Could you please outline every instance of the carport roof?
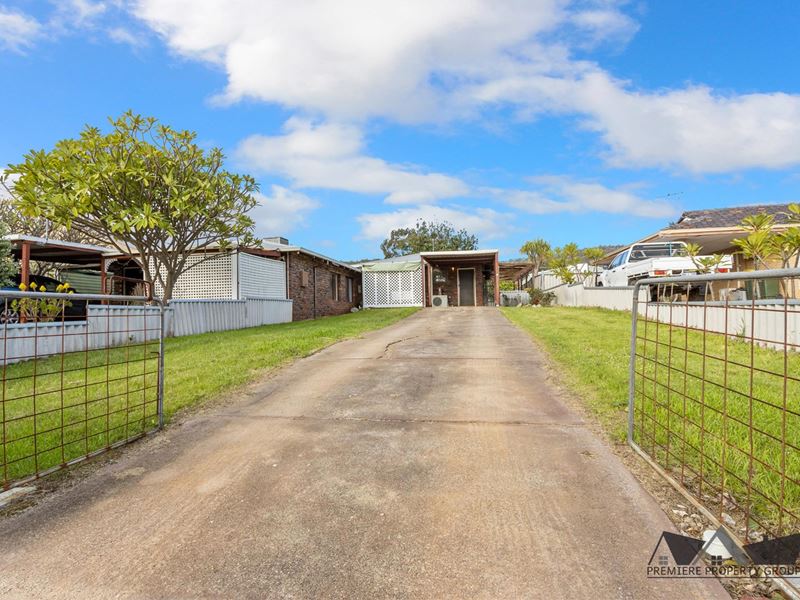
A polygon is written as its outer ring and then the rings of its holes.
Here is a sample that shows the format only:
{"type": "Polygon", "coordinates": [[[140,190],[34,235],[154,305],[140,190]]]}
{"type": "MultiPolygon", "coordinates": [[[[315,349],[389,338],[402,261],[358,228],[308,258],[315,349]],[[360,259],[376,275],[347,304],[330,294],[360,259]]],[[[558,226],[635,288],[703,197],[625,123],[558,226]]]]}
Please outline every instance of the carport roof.
{"type": "Polygon", "coordinates": [[[21,258],[23,244],[30,248],[30,259],[38,261],[88,265],[98,263],[103,255],[110,252],[109,248],[100,246],[25,235],[9,235],[4,238],[14,246],[12,252],[15,258],[21,258]]]}
{"type": "Polygon", "coordinates": [[[444,263],[469,262],[473,263],[478,262],[493,262],[498,258],[499,252],[497,249],[489,249],[485,250],[447,251],[433,251],[420,253],[420,256],[428,262],[444,263]]]}

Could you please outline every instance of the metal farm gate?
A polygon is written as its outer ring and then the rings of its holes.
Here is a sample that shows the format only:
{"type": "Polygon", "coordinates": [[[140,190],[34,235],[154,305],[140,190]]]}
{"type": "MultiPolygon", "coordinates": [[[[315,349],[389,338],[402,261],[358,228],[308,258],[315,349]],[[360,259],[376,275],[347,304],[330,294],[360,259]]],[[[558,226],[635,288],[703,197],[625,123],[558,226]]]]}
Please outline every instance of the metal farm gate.
{"type": "Polygon", "coordinates": [[[161,304],[146,297],[6,291],[0,290],[0,477],[3,489],[16,486],[136,439],[161,427],[163,423],[163,352],[164,310],[161,304]]]}
{"type": "Polygon", "coordinates": [[[631,446],[710,517],[724,524],[742,544],[800,533],[800,299],[800,270],[776,270],[756,272],[657,278],[638,281],[633,294],[628,440],[631,446]]]}

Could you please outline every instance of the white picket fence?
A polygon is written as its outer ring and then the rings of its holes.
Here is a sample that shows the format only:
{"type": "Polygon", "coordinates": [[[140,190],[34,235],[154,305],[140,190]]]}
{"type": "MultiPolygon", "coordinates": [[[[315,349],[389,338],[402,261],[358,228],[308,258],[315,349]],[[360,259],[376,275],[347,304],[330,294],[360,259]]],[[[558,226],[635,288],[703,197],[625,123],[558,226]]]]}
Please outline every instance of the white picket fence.
{"type": "MultiPolygon", "coordinates": [[[[160,309],[155,306],[139,306],[89,305],[86,320],[64,323],[33,323],[0,325],[0,365],[39,357],[119,346],[128,343],[158,340],[161,334],[160,309]]],[[[244,300],[173,300],[165,310],[165,332],[167,337],[175,337],[288,322],[292,321],[292,301],[284,299],[248,299],[244,300]]]]}

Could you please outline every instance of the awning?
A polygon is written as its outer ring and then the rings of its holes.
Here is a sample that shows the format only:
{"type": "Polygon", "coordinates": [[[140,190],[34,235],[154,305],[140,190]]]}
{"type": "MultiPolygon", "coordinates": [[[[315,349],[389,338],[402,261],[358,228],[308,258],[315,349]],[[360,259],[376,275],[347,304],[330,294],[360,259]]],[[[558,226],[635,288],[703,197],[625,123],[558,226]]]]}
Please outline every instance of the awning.
{"type": "Polygon", "coordinates": [[[392,262],[368,264],[362,266],[362,272],[407,272],[419,270],[421,266],[420,261],[410,261],[406,262],[392,262]]]}

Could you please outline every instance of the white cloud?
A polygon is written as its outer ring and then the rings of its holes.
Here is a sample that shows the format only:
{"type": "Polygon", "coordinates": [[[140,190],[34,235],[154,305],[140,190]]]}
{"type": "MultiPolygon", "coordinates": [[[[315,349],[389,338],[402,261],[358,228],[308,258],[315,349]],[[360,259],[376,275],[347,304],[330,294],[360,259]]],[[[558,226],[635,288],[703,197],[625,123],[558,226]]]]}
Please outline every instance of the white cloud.
{"type": "Polygon", "coordinates": [[[600,132],[611,149],[610,161],[617,166],[661,166],[682,168],[695,173],[724,172],[757,167],[780,168],[800,163],[800,96],[781,93],[758,93],[739,95],[721,95],[704,86],[654,93],[643,93],[629,90],[603,73],[597,73],[587,77],[580,83],[576,104],[588,113],[590,126],[600,132]]]}
{"type": "Polygon", "coordinates": [[[662,199],[646,199],[635,193],[634,186],[611,188],[596,182],[577,181],[568,177],[557,176],[530,177],[530,181],[539,187],[529,190],[515,190],[493,188],[489,191],[491,195],[522,211],[534,214],[597,212],[628,215],[647,218],[668,218],[676,216],[678,209],[671,203],[662,199]]]}
{"type": "Polygon", "coordinates": [[[457,206],[451,207],[424,205],[423,206],[404,208],[389,212],[363,214],[356,217],[361,226],[361,238],[369,240],[384,240],[393,229],[414,226],[418,220],[447,221],[458,229],[464,228],[469,232],[477,235],[480,241],[496,239],[507,235],[513,228],[514,215],[508,213],[500,212],[487,208],[479,208],[472,210],[457,206]]]}
{"type": "Polygon", "coordinates": [[[364,142],[360,129],[352,125],[333,123],[318,124],[294,117],[284,125],[285,134],[276,136],[250,136],[239,145],[237,153],[240,160],[262,173],[276,174],[288,178],[293,187],[303,189],[312,188],[337,190],[361,194],[382,194],[388,204],[413,204],[414,208],[372,215],[364,222],[365,228],[384,228],[384,219],[405,219],[412,224],[423,211],[426,216],[451,211],[454,218],[480,220],[483,231],[494,231],[489,225],[500,222],[497,212],[470,213],[460,209],[422,206],[457,197],[488,198],[529,213],[540,214],[571,212],[623,213],[641,217],[659,218],[674,216],[677,210],[667,201],[642,198],[629,186],[613,189],[594,182],[584,182],[556,176],[529,178],[534,187],[522,189],[472,187],[457,177],[440,173],[423,172],[404,165],[397,165],[364,154],[364,142]]]}
{"type": "Polygon", "coordinates": [[[260,193],[256,195],[259,203],[251,212],[249,216],[256,222],[256,232],[263,236],[270,236],[285,235],[297,228],[304,225],[308,215],[320,206],[317,201],[299,192],[291,190],[281,186],[273,185],[268,196],[260,193]]]}
{"type": "Polygon", "coordinates": [[[142,46],[146,45],[146,40],[143,36],[135,34],[125,27],[112,27],[106,32],[111,40],[117,43],[126,44],[134,48],[138,48],[142,46]]]}
{"type": "MultiPolygon", "coordinates": [[[[310,0],[306,2],[243,0],[222,3],[212,0],[137,0],[134,11],[179,54],[217,64],[227,72],[228,82],[222,96],[227,102],[250,98],[279,104],[340,121],[387,118],[402,122],[432,122],[475,117],[483,110],[510,107],[518,118],[533,118],[544,112],[583,116],[586,125],[597,132],[608,146],[607,160],[616,167],[652,166],[696,172],[725,172],[751,168],[781,168],[800,164],[800,95],[779,93],[723,94],[702,86],[687,86],[658,91],[636,90],[630,83],[618,81],[595,63],[572,59],[571,51],[605,41],[623,42],[636,32],[637,24],[619,8],[626,2],[610,0],[469,0],[378,2],[371,0],[310,0]]],[[[352,163],[371,172],[384,170],[388,165],[352,163]]]]}
{"type": "Polygon", "coordinates": [[[697,173],[719,173],[751,168],[777,169],[800,164],[800,96],[782,93],[718,94],[704,85],[656,92],[636,91],[627,82],[617,81],[594,65],[580,64],[567,76],[511,76],[473,87],[469,93],[478,101],[484,103],[509,103],[531,113],[546,112],[583,115],[586,127],[599,133],[609,148],[606,157],[609,163],[618,167],[666,167],[697,173]]]}
{"type": "Polygon", "coordinates": [[[105,2],[93,2],[89,0],[60,0],[56,5],[58,8],[57,15],[60,20],[75,27],[79,27],[91,23],[108,10],[105,2]]]}
{"type": "Polygon", "coordinates": [[[41,25],[36,19],[23,13],[0,7],[0,50],[4,49],[16,52],[22,52],[33,45],[41,33],[41,25]]]}
{"type": "Polygon", "coordinates": [[[423,203],[466,194],[469,188],[457,178],[437,173],[426,173],[413,166],[394,164],[363,154],[363,141],[361,131],[356,126],[333,123],[316,124],[304,119],[292,118],[284,126],[285,134],[276,136],[255,135],[247,138],[238,147],[237,156],[250,167],[263,173],[279,174],[290,179],[295,187],[333,189],[365,194],[384,194],[388,203],[423,203]]]}
{"type": "Polygon", "coordinates": [[[614,1],[582,2],[584,9],[567,10],[564,0],[457,0],[382,2],[371,0],[311,0],[307,2],[243,0],[221,3],[215,0],[137,0],[135,13],[164,37],[176,53],[220,64],[228,73],[228,85],[223,95],[229,101],[252,98],[325,114],[336,119],[358,119],[371,116],[387,116],[402,121],[431,121],[459,112],[459,90],[465,83],[495,78],[497,74],[521,64],[534,68],[549,68],[551,60],[563,52],[544,47],[536,38],[554,32],[561,25],[569,26],[572,40],[617,37],[627,18],[617,12],[614,1]]]}

